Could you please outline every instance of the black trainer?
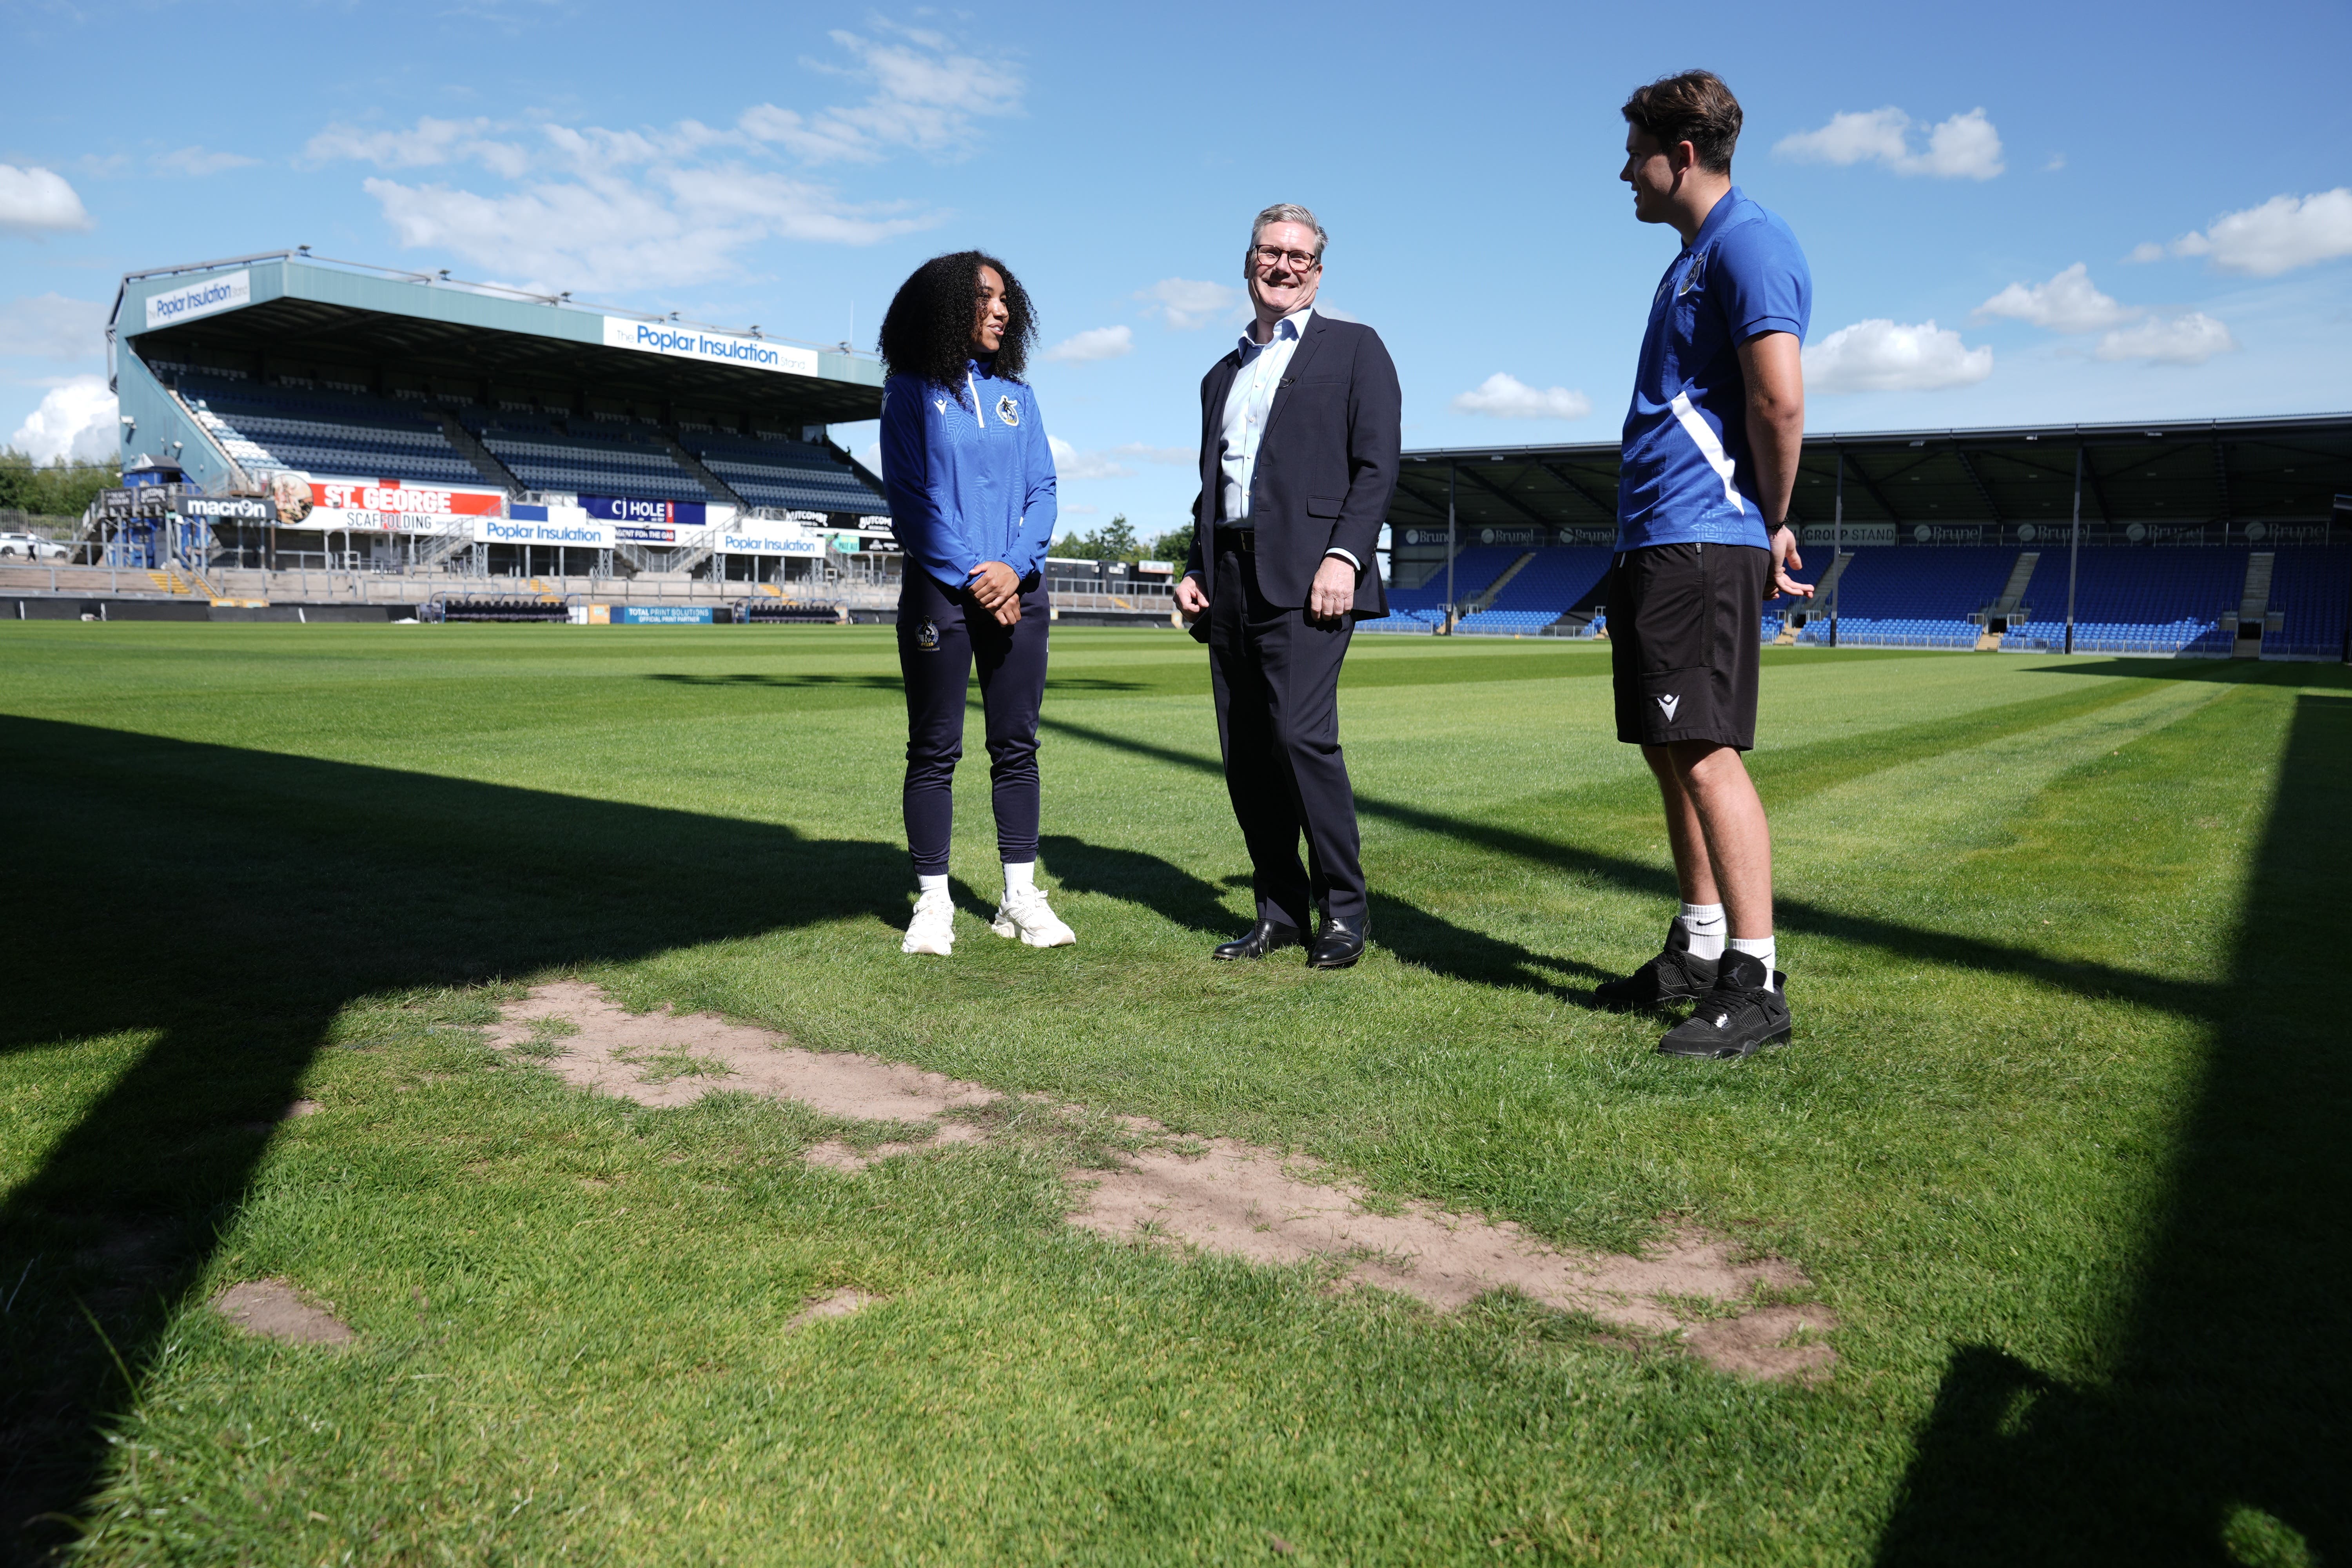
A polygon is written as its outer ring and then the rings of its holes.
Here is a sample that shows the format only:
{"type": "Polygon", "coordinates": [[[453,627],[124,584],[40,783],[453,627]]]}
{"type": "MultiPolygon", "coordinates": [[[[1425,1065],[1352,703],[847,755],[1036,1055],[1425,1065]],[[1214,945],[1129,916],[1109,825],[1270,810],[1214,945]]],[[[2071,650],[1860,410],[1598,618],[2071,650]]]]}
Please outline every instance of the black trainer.
{"type": "Polygon", "coordinates": [[[1793,1026],[1784,993],[1785,975],[1778,971],[1768,973],[1761,959],[1727,948],[1720,963],[1715,986],[1699,1001],[1690,1018],[1665,1034],[1657,1048],[1660,1055],[1717,1059],[1744,1058],[1762,1048],[1787,1043],[1793,1026]]]}
{"type": "Polygon", "coordinates": [[[1671,921],[1664,950],[1631,975],[1600,984],[1592,993],[1599,1005],[1618,1011],[1645,1010],[1676,1001],[1694,1000],[1708,994],[1717,983],[1717,961],[1695,956],[1690,951],[1690,938],[1678,917],[1671,921]]]}

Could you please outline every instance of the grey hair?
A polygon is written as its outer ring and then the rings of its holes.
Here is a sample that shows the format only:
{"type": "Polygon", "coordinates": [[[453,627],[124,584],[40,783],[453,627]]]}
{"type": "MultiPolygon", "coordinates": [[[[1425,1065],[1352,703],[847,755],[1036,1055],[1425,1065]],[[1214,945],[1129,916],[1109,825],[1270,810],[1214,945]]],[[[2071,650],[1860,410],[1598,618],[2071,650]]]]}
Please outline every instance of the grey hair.
{"type": "Polygon", "coordinates": [[[1265,207],[1255,217],[1251,231],[1250,248],[1254,250],[1264,229],[1268,226],[1278,223],[1295,223],[1312,229],[1317,237],[1316,258],[1318,262],[1328,242],[1328,234],[1308,208],[1296,204],[1279,203],[1265,207]]]}

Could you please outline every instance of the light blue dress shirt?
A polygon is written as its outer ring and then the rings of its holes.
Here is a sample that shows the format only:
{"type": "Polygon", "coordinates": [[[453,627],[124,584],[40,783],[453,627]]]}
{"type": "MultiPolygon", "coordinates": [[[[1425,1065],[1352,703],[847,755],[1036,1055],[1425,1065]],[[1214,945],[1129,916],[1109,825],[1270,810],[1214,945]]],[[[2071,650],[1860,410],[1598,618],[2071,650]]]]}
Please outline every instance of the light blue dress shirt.
{"type": "MultiPolygon", "coordinates": [[[[1258,454],[1270,408],[1313,311],[1311,305],[1278,321],[1265,344],[1259,344],[1246,329],[1240,338],[1241,366],[1228,393],[1221,428],[1220,464],[1223,482],[1222,518],[1224,526],[1249,527],[1249,497],[1258,454]]],[[[1363,566],[1349,552],[1336,547],[1326,552],[1345,560],[1360,573],[1363,566]]]]}

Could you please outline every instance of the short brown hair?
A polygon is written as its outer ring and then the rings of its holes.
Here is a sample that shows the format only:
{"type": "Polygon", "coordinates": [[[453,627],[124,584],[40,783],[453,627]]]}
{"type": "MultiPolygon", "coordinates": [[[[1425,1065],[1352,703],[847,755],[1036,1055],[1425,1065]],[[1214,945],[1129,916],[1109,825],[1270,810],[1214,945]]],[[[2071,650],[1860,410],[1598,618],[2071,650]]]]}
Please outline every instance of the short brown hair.
{"type": "Polygon", "coordinates": [[[1720,174],[1729,169],[1742,125],[1742,109],[1727,86],[1712,72],[1696,69],[1664,77],[1635,90],[1622,108],[1624,120],[1631,125],[1654,138],[1666,151],[1685,141],[1693,144],[1701,167],[1720,174]]]}

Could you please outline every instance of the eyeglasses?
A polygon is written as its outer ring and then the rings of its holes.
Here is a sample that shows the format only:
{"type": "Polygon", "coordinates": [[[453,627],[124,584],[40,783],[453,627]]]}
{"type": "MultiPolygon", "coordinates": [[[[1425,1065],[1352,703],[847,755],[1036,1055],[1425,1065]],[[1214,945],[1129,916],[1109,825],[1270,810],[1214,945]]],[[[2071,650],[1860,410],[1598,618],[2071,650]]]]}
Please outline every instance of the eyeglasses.
{"type": "Polygon", "coordinates": [[[1319,255],[1302,251],[1287,250],[1269,246],[1260,245],[1253,247],[1251,255],[1257,265],[1267,268],[1286,261],[1295,269],[1303,270],[1319,265],[1319,255]]]}

